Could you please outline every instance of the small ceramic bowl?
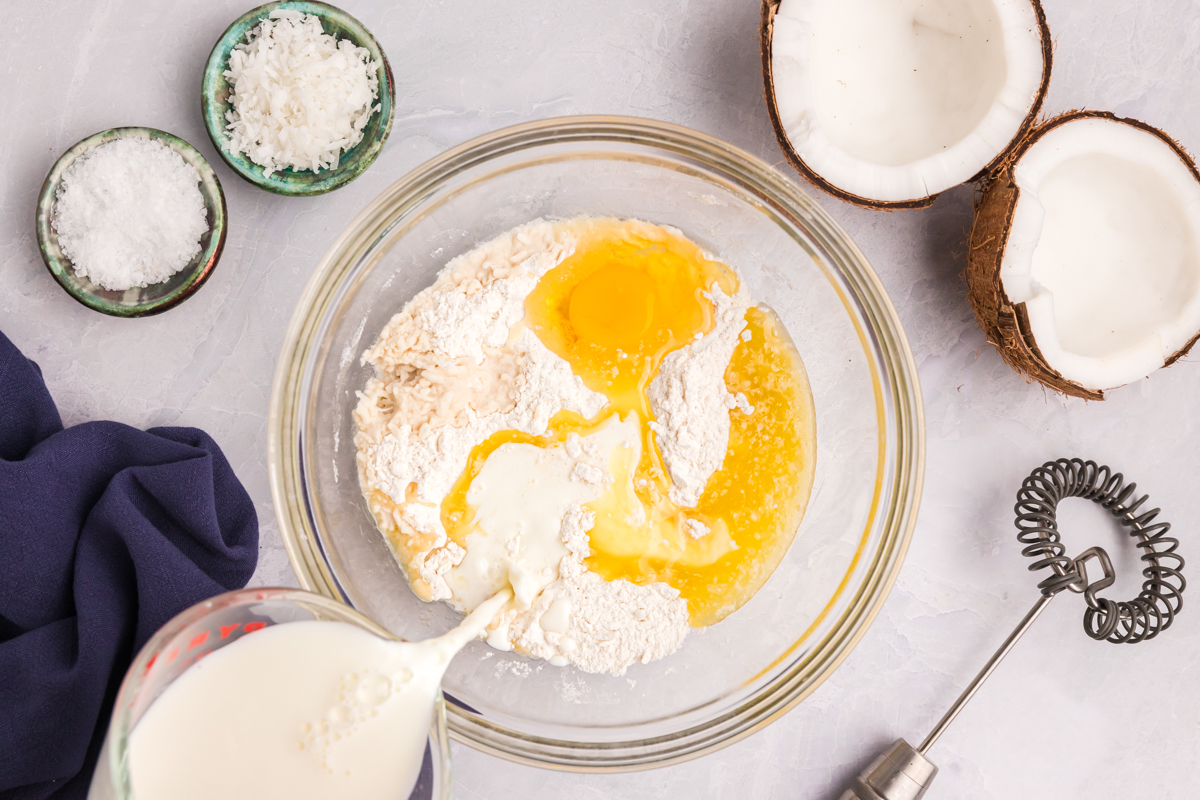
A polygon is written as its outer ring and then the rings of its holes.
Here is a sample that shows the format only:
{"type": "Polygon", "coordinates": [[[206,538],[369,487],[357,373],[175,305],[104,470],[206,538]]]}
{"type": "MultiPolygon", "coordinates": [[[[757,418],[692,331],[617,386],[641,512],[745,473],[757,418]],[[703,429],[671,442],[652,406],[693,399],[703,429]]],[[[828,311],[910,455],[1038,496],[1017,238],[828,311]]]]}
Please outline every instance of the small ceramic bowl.
{"type": "Polygon", "coordinates": [[[36,224],[39,249],[48,269],[60,285],[79,302],[99,312],[120,317],[141,317],[163,312],[179,304],[196,292],[212,273],[221,255],[226,239],[227,207],[221,184],[206,159],[187,142],[169,133],[145,127],[124,127],[102,131],[85,138],[70,148],[57,160],[44,181],[36,208],[36,224]],[[55,225],[56,194],[65,171],[82,155],[94,148],[121,138],[143,138],[155,140],[169,147],[196,169],[201,178],[199,186],[207,210],[208,230],[200,237],[201,250],[188,265],[164,281],[144,287],[135,287],[122,291],[105,289],[77,273],[60,246],[55,225]]]}
{"type": "Polygon", "coordinates": [[[214,47],[205,66],[202,87],[202,110],[208,133],[221,156],[231,168],[243,178],[259,187],[281,195],[304,196],[321,194],[343,186],[364,172],[377,158],[392,128],[395,102],[394,83],[390,65],[379,43],[361,22],[342,10],[322,2],[301,1],[297,2],[273,2],[248,11],[226,29],[214,47]],[[318,16],[326,33],[368,49],[374,62],[380,64],[377,103],[381,106],[371,117],[363,132],[363,140],[342,154],[336,169],[319,171],[286,169],[264,177],[264,168],[254,163],[245,154],[232,152],[226,128],[226,112],[232,108],[230,97],[232,89],[225,75],[231,51],[246,40],[249,32],[280,7],[318,16]]]}

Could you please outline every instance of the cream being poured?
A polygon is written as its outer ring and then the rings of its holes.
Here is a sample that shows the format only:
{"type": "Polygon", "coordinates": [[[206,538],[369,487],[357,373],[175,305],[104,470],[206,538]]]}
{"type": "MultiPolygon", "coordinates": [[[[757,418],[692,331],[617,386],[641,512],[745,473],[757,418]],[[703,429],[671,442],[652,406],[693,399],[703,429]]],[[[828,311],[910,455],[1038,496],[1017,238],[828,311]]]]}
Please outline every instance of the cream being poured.
{"type": "Polygon", "coordinates": [[[352,797],[358,800],[392,800],[408,797],[419,774],[442,675],[455,654],[482,633],[512,593],[506,589],[483,603],[455,629],[440,637],[417,643],[388,641],[347,623],[311,621],[272,625],[216,651],[188,669],[157,699],[134,728],[129,741],[129,768],[133,794],[140,800],[212,800],[260,800],[265,797],[311,800],[352,797]]]}

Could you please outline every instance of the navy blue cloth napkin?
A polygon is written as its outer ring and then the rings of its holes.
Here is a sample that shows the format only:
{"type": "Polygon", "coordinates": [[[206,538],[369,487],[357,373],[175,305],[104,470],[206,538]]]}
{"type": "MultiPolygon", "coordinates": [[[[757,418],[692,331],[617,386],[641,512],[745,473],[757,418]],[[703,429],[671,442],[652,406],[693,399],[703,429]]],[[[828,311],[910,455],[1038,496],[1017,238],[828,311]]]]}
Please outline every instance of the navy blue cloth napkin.
{"type": "Polygon", "coordinates": [[[0,799],[85,798],[120,680],[136,652],[158,628],[183,609],[216,594],[245,586],[255,569],[259,530],[253,504],[217,445],[203,431],[187,428],[160,428],[142,431],[114,422],[92,422],[65,429],[38,369],[0,332],[0,799]]]}

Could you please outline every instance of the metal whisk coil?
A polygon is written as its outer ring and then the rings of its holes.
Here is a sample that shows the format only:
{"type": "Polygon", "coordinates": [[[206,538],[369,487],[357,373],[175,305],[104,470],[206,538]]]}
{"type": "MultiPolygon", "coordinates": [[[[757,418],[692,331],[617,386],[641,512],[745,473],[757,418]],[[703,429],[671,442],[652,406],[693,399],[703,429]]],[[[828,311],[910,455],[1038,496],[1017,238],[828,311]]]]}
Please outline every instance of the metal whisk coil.
{"type": "Polygon", "coordinates": [[[1084,616],[1084,630],[1094,639],[1120,643],[1133,643],[1152,638],[1169,627],[1181,607],[1186,582],[1183,576],[1184,559],[1177,553],[1178,539],[1167,536],[1171,526],[1169,522],[1154,522],[1160,510],[1139,511],[1148,499],[1146,494],[1135,500],[1136,483],[1125,485],[1122,475],[1092,461],[1061,459],[1043,464],[1026,478],[1017,494],[1016,524],[1023,555],[1036,559],[1029,568],[1032,572],[1050,568],[1054,573],[1037,585],[1046,597],[1066,589],[1084,593],[1088,606],[1084,616]],[[1144,583],[1136,599],[1122,603],[1096,596],[1096,591],[1112,583],[1112,570],[1107,555],[1095,548],[1074,559],[1066,556],[1056,523],[1057,504],[1065,497],[1079,497],[1099,503],[1124,525],[1142,553],[1144,583]],[[1088,585],[1085,563],[1091,556],[1100,559],[1107,579],[1088,585]]]}
{"type": "Polygon", "coordinates": [[[1135,498],[1136,484],[1125,485],[1122,475],[1092,461],[1060,459],[1039,466],[1025,480],[1017,494],[1016,523],[1025,556],[1035,559],[1028,569],[1038,571],[1050,568],[1051,574],[1038,585],[1041,592],[1034,605],[916,749],[901,737],[861,773],[840,800],[921,800],[939,770],[926,755],[999,664],[1055,597],[1064,590],[1083,594],[1087,605],[1083,621],[1085,632],[1094,639],[1118,643],[1134,643],[1152,638],[1169,627],[1182,606],[1184,560],[1176,551],[1180,542],[1166,535],[1172,526],[1165,522],[1155,522],[1160,509],[1141,511],[1149,496],[1135,498]],[[1126,527],[1141,551],[1143,581],[1141,594],[1130,602],[1117,602],[1097,596],[1097,592],[1112,585],[1116,575],[1106,550],[1095,545],[1071,559],[1060,540],[1056,516],[1058,503],[1065,497],[1080,497],[1099,503],[1126,527]],[[1105,574],[1096,580],[1089,580],[1087,563],[1095,559],[1105,574]]]}

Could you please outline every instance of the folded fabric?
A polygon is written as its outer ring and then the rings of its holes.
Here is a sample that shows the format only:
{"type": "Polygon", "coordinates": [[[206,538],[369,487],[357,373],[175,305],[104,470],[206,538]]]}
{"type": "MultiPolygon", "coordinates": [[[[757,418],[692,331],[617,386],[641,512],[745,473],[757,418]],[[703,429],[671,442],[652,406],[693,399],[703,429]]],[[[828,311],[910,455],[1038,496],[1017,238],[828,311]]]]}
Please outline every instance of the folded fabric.
{"type": "Polygon", "coordinates": [[[257,519],[252,502],[216,444],[203,431],[187,428],[157,428],[145,432],[114,422],[89,422],[65,429],[37,367],[0,332],[0,799],[85,798],[120,682],[135,653],[159,627],[185,608],[216,594],[245,586],[255,569],[258,545],[257,519]]]}

